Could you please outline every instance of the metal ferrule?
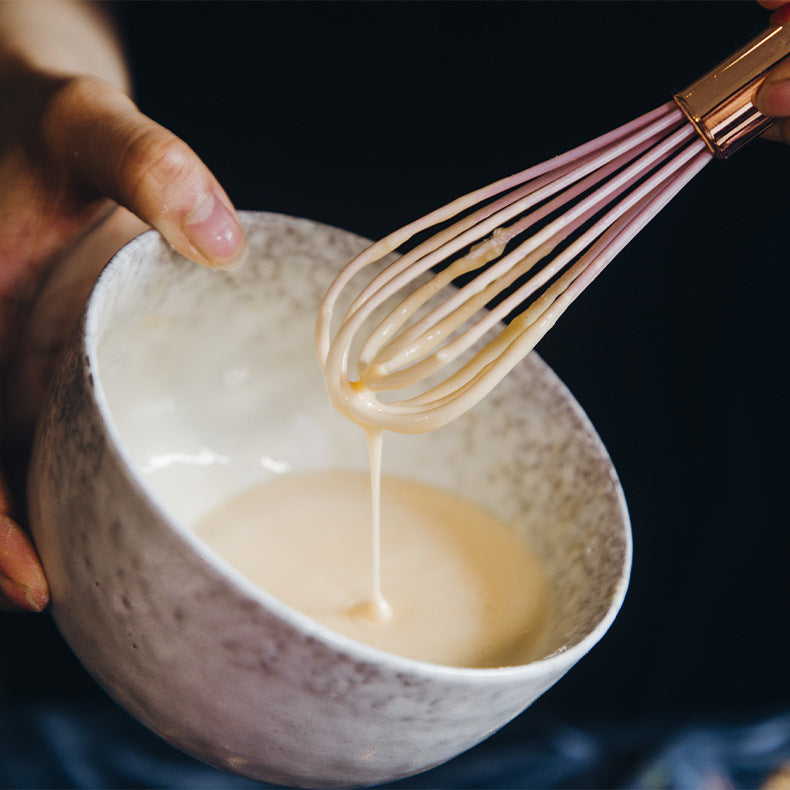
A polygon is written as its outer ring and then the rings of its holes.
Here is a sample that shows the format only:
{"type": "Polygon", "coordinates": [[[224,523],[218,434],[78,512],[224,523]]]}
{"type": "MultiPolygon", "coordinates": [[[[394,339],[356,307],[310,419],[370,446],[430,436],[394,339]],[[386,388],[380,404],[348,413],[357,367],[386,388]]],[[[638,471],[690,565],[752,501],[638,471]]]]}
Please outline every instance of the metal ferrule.
{"type": "Polygon", "coordinates": [[[780,61],[790,54],[790,23],[773,25],[716,67],[674,97],[676,103],[694,125],[713,153],[720,158],[725,158],[771,126],[775,120],[760,113],[754,105],[754,99],[769,71],[780,61]]]}

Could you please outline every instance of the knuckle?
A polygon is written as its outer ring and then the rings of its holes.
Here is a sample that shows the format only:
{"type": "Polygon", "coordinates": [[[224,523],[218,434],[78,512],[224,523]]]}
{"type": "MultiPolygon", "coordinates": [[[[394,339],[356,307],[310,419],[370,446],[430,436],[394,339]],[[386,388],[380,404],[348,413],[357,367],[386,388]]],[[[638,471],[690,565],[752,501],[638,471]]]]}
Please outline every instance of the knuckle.
{"type": "Polygon", "coordinates": [[[120,176],[121,182],[127,184],[132,204],[156,210],[154,203],[158,203],[160,212],[167,209],[167,195],[172,193],[189,180],[194,170],[194,162],[190,150],[181,140],[160,128],[152,128],[135,135],[130,141],[119,162],[121,170],[120,176]]]}

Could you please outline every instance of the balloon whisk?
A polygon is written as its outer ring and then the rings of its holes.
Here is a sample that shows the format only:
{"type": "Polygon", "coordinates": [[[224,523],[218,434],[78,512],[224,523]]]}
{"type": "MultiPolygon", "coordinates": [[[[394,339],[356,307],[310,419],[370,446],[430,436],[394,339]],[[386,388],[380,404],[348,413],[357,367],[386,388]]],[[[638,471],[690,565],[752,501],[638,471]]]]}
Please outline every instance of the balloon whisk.
{"type": "Polygon", "coordinates": [[[459,198],[369,246],[340,272],[322,302],[316,327],[316,348],[332,401],[341,412],[369,428],[418,433],[437,428],[478,402],[532,349],[602,269],[715,157],[725,158],[773,123],[756,110],[753,100],[769,69],[790,52],[790,26],[776,24],[663,106],[574,149],[459,198]],[[351,301],[341,313],[342,298],[351,301]]]}

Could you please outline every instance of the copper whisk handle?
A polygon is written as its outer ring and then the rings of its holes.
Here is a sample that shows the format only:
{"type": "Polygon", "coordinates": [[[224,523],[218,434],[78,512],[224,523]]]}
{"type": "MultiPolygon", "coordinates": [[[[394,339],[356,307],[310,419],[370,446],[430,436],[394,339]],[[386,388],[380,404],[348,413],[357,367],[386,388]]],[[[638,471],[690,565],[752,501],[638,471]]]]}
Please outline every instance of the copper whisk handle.
{"type": "Polygon", "coordinates": [[[790,54],[790,23],[775,23],[704,76],[693,83],[674,97],[676,103],[696,128],[714,155],[724,159],[771,126],[774,120],[760,113],[754,105],[754,99],[768,73],[773,67],[790,54]]]}

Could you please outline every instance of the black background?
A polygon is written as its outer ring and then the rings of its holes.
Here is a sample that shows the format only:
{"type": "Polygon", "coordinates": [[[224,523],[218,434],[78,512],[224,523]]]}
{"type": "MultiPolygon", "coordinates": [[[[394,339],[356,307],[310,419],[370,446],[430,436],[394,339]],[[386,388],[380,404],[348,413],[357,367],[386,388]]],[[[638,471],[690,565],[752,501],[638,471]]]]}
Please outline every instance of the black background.
{"type": "MultiPolygon", "coordinates": [[[[622,613],[601,643],[527,714],[578,712],[603,716],[725,717],[786,709],[790,701],[788,615],[790,594],[787,462],[787,290],[790,283],[790,147],[758,140],[726,162],[714,162],[619,256],[541,343],[538,351],[567,383],[598,429],[620,474],[632,517],[635,549],[631,587],[622,613]]],[[[457,195],[561,152],[659,105],[759,30],[768,16],[755,2],[194,3],[124,2],[116,6],[135,76],[140,108],[187,140],[217,175],[238,207],[302,215],[375,238],[457,195]]],[[[89,696],[98,693],[58,637],[47,616],[4,614],[0,620],[0,700],[89,696]]]]}

